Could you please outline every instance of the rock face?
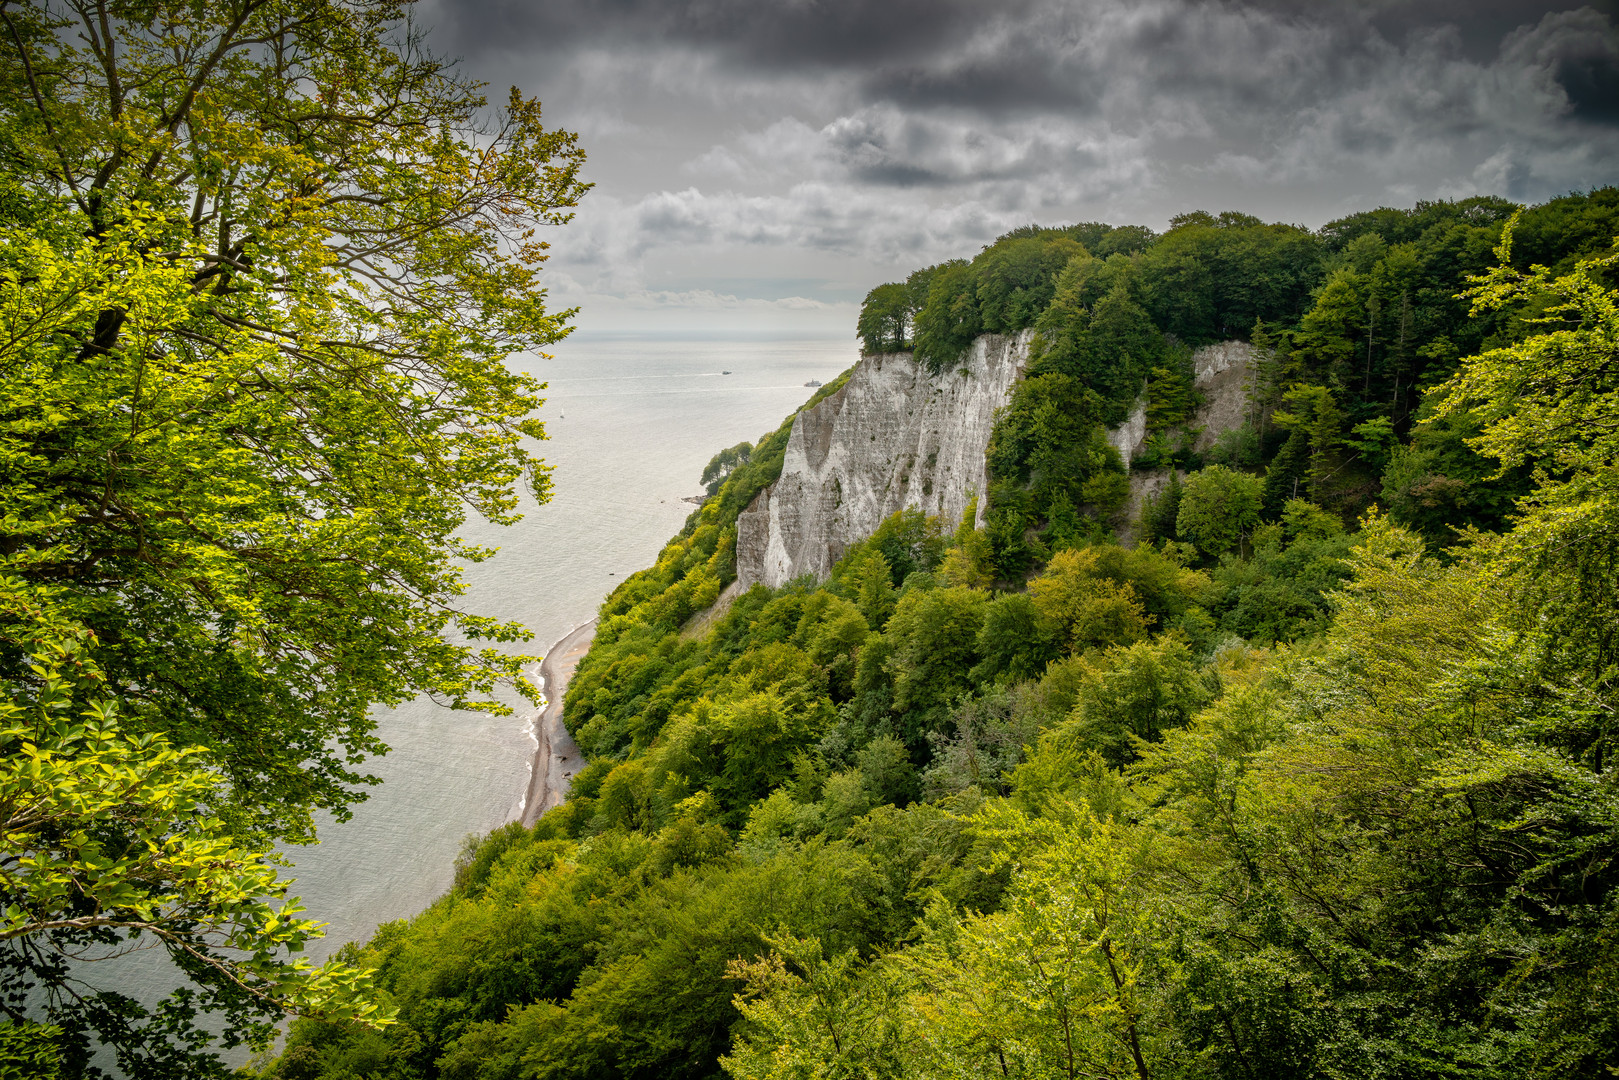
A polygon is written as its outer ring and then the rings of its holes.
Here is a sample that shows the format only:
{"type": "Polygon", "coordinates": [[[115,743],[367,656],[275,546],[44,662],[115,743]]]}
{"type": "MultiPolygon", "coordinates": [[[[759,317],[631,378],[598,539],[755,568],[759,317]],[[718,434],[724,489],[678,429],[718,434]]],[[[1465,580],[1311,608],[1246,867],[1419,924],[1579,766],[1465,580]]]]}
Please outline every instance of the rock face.
{"type": "MultiPolygon", "coordinates": [[[[1213,447],[1220,433],[1240,428],[1248,418],[1252,389],[1251,380],[1255,359],[1251,345],[1241,341],[1229,341],[1197,349],[1192,358],[1196,387],[1204,399],[1191,425],[1196,434],[1192,448],[1201,455],[1213,447]]],[[[1177,469],[1133,470],[1130,474],[1130,489],[1117,532],[1120,543],[1127,546],[1135,542],[1135,529],[1145,500],[1157,496],[1177,469]]],[[[1124,425],[1110,432],[1110,438],[1127,464],[1142,451],[1146,430],[1145,405],[1143,401],[1124,425]]]]}
{"type": "Polygon", "coordinates": [[[1208,451],[1222,432],[1240,428],[1247,419],[1252,391],[1251,376],[1254,370],[1255,358],[1251,344],[1240,341],[1230,341],[1200,348],[1194,355],[1195,385],[1205,399],[1192,424],[1200,430],[1193,447],[1199,453],[1208,451]]]}
{"type": "MultiPolygon", "coordinates": [[[[1190,426],[1197,432],[1192,448],[1200,454],[1209,450],[1221,433],[1241,427],[1247,418],[1251,393],[1250,378],[1255,360],[1251,344],[1235,340],[1202,347],[1193,354],[1194,384],[1204,399],[1190,426]]],[[[1123,424],[1109,432],[1109,441],[1118,449],[1126,467],[1143,451],[1147,432],[1146,404],[1143,399],[1123,424]]]]}
{"type": "MultiPolygon", "coordinates": [[[[870,535],[885,518],[908,506],[958,523],[973,493],[987,494],[985,454],[996,410],[1004,406],[1027,361],[1032,331],[1015,336],[981,335],[957,367],[933,377],[907,353],[862,357],[844,388],[796,417],[787,443],[781,477],[742,512],[737,523],[737,574],[742,589],[759,582],[774,588],[807,573],[823,579],[848,546],[870,535]]],[[[986,507],[979,503],[979,525],[986,507]]]]}
{"type": "Polygon", "coordinates": [[[1130,416],[1120,426],[1108,430],[1107,441],[1118,451],[1125,468],[1129,469],[1132,459],[1141,452],[1147,431],[1146,404],[1144,399],[1138,401],[1130,416]]]}
{"type": "MultiPolygon", "coordinates": [[[[958,368],[933,378],[907,353],[863,357],[842,390],[797,415],[789,437],[780,479],[756,497],[737,519],[737,589],[761,583],[774,588],[806,573],[822,579],[850,545],[869,536],[886,517],[907,506],[958,523],[973,493],[987,494],[985,454],[997,410],[1005,405],[1026,364],[1032,331],[1014,337],[980,336],[958,368]]],[[[1241,426],[1247,414],[1253,352],[1248,344],[1235,341],[1200,348],[1193,357],[1197,385],[1205,400],[1194,421],[1197,451],[1207,451],[1220,432],[1241,426]]],[[[1144,401],[1108,437],[1127,465],[1141,453],[1147,431],[1144,401]]],[[[1128,519],[1121,522],[1125,542],[1143,500],[1168,481],[1168,470],[1132,473],[1128,519]]],[[[982,525],[986,506],[980,502],[977,524],[982,525]]]]}

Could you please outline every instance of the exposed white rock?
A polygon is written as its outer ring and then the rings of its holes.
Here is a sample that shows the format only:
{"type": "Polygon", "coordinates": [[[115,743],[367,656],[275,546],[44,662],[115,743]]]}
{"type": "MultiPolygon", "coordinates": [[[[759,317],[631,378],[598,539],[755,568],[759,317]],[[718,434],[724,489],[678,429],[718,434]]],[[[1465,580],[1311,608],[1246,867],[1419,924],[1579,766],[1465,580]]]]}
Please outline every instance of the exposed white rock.
{"type": "MultiPolygon", "coordinates": [[[[1254,360],[1252,345],[1234,340],[1198,348],[1193,354],[1194,384],[1204,399],[1190,426],[1198,432],[1192,448],[1199,453],[1207,452],[1221,432],[1240,428],[1248,416],[1254,360]]],[[[1147,430],[1146,401],[1141,399],[1126,422],[1108,432],[1109,442],[1118,450],[1126,467],[1142,453],[1147,430]]]]}
{"type": "Polygon", "coordinates": [[[1219,434],[1241,427],[1248,417],[1255,360],[1252,345],[1241,341],[1229,341],[1199,348],[1192,358],[1195,374],[1195,385],[1205,399],[1192,424],[1200,430],[1193,448],[1201,454],[1211,448],[1219,434]]]}
{"type": "MultiPolygon", "coordinates": [[[[1199,348],[1192,357],[1196,387],[1204,399],[1190,425],[1196,433],[1192,448],[1199,453],[1207,453],[1221,433],[1239,428],[1249,419],[1255,358],[1251,344],[1240,341],[1229,341],[1199,348]]],[[[1120,543],[1129,546],[1135,542],[1135,530],[1145,501],[1158,495],[1174,475],[1180,475],[1179,469],[1132,470],[1128,498],[1119,519],[1117,534],[1120,543]]],[[[1133,456],[1141,453],[1145,430],[1145,414],[1143,402],[1127,424],[1110,432],[1110,441],[1120,448],[1127,466],[1133,456]],[[1121,445],[1121,437],[1134,439],[1127,453],[1121,445]],[[1139,416],[1139,433],[1134,427],[1139,416]]]]}
{"type": "MultiPolygon", "coordinates": [[[[774,588],[806,573],[822,579],[850,545],[870,535],[885,518],[909,506],[956,524],[974,493],[987,494],[985,454],[997,410],[1003,407],[1027,363],[1031,330],[1014,337],[987,335],[978,338],[957,368],[933,377],[907,353],[863,357],[842,389],[794,418],[779,480],[756,497],[738,518],[736,552],[739,589],[762,583],[774,588]]],[[[1250,345],[1235,341],[1199,348],[1192,358],[1197,385],[1205,400],[1194,421],[1199,452],[1208,449],[1220,432],[1241,426],[1247,415],[1253,355],[1250,345]]],[[[1142,452],[1147,429],[1144,399],[1109,437],[1127,466],[1142,452]]],[[[1133,475],[1127,532],[1142,501],[1168,480],[1168,472],[1133,475]]],[[[981,499],[977,524],[982,525],[986,506],[981,499]]]]}
{"type": "MultiPolygon", "coordinates": [[[[789,437],[780,479],[745,508],[737,523],[737,574],[744,589],[757,581],[774,588],[806,573],[824,578],[847,547],[871,534],[886,517],[911,506],[958,523],[973,493],[987,493],[985,453],[997,409],[1004,406],[1027,361],[1032,331],[1015,336],[981,335],[955,368],[933,377],[907,353],[862,357],[844,388],[797,416],[789,437]]],[[[980,501],[979,525],[986,506],[980,501]]]]}
{"type": "Polygon", "coordinates": [[[1146,410],[1146,400],[1141,398],[1130,415],[1121,426],[1110,429],[1107,436],[1109,442],[1119,453],[1124,467],[1128,469],[1134,457],[1141,452],[1147,431],[1146,410]]]}

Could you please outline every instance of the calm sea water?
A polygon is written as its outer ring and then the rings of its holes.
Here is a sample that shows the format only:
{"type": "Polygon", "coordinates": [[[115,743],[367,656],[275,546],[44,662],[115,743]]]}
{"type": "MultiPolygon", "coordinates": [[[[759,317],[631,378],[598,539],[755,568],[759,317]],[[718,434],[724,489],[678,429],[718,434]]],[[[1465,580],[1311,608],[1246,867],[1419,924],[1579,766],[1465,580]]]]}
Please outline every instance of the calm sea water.
{"type": "MultiPolygon", "coordinates": [[[[666,341],[597,339],[563,342],[548,360],[513,361],[550,383],[543,415],[551,437],[542,450],[553,467],[554,497],[544,506],[528,505],[522,523],[506,528],[471,522],[466,535],[501,552],[469,570],[468,609],[524,623],[536,634],[524,651],[538,654],[588,618],[618,579],[649,564],[694,507],[681,498],[701,493],[700,471],[717,450],[771,431],[811,394],[806,380],[829,381],[858,358],[851,341],[666,341]]],[[[393,749],[370,767],[383,781],[347,823],[323,825],[318,846],[292,850],[297,891],[311,914],[330,923],[327,939],[311,958],[318,960],[345,941],[366,939],[380,923],[416,914],[448,889],[454,857],[467,834],[482,834],[519,814],[535,744],[529,729],[532,708],[504,718],[455,711],[419,701],[379,716],[380,735],[393,749]]]]}
{"type": "MultiPolygon", "coordinates": [[[[564,341],[549,359],[517,358],[510,362],[550,383],[542,413],[550,438],[541,451],[553,468],[554,496],[544,507],[528,502],[521,523],[505,528],[474,520],[463,531],[477,543],[501,549],[495,557],[469,568],[466,609],[523,623],[535,633],[532,642],[511,650],[538,656],[577,625],[592,618],[604,595],[624,576],[649,565],[694,507],[682,497],[701,494],[701,469],[717,450],[766,434],[813,393],[805,381],[829,381],[858,358],[853,340],[653,340],[596,338],[564,341]]],[[[383,923],[416,915],[449,889],[455,857],[466,837],[487,832],[520,814],[536,743],[531,732],[534,710],[511,696],[519,711],[507,718],[452,711],[422,699],[378,714],[379,734],[392,750],[366,766],[383,781],[347,822],[324,821],[317,845],[288,849],[294,888],[310,916],[328,923],[327,936],[306,952],[318,964],[346,941],[364,941],[383,923]]],[[[161,955],[144,952],[88,966],[88,978],[150,1002],[179,984],[161,955]]]]}

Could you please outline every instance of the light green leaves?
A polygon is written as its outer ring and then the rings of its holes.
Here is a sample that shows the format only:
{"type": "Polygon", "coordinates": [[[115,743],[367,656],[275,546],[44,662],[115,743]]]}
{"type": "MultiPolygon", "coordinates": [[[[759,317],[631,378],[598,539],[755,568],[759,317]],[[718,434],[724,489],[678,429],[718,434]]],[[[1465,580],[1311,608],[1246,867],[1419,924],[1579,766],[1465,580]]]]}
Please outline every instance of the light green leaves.
{"type": "MultiPolygon", "coordinates": [[[[238,1034],[289,1007],[367,1016],[363,983],[342,967],[311,971],[274,959],[312,936],[271,870],[270,842],[311,842],[317,810],[343,820],[371,782],[361,763],[383,750],[371,710],[425,693],[456,707],[505,712],[496,684],[536,694],[502,644],[527,638],[523,627],[462,610],[463,567],[493,554],[460,539],[468,514],[514,523],[522,484],[539,500],[548,495],[539,382],[503,362],[563,338],[571,312],[548,312],[539,273],[547,252],[539,227],[563,224],[583,191],[577,137],[542,125],[538,103],[517,94],[491,111],[479,87],[429,52],[396,0],[98,4],[47,1],[0,7],[0,142],[6,149],[0,208],[0,674],[21,678],[5,729],[16,750],[7,757],[6,911],[0,942],[50,941],[58,952],[17,979],[41,987],[69,1039],[143,1040],[138,1024],[66,992],[60,952],[136,933],[162,941],[238,1034]],[[61,684],[57,657],[26,673],[38,625],[82,629],[78,658],[106,684],[90,693],[61,684]]],[[[147,1027],[158,1041],[196,1042],[185,990],[147,1027]]]]}
{"type": "Polygon", "coordinates": [[[35,643],[30,677],[7,681],[0,705],[0,884],[0,942],[19,940],[38,954],[93,957],[135,940],[154,940],[200,977],[207,997],[245,995],[264,1009],[388,1023],[371,997],[369,975],[340,962],[315,969],[306,961],[289,959],[321,934],[319,923],[300,917],[268,849],[240,844],[210,809],[224,783],[199,747],[177,748],[161,735],[128,733],[119,724],[117,706],[89,655],[92,642],[84,633],[44,630],[35,643]]]}
{"type": "Polygon", "coordinates": [[[479,88],[424,51],[396,4],[290,0],[272,5],[8,8],[0,136],[13,151],[0,190],[11,212],[0,236],[0,568],[96,635],[108,679],[141,692],[133,726],[179,732],[216,752],[231,796],[219,809],[235,831],[306,842],[316,808],[344,818],[369,779],[355,766],[384,748],[371,733],[370,707],[426,692],[457,707],[502,711],[497,682],[531,693],[518,658],[448,640],[522,641],[523,628],[459,609],[463,564],[490,556],[458,536],[468,512],[515,522],[521,483],[539,498],[549,492],[546,465],[533,454],[541,386],[502,361],[562,338],[570,312],[547,312],[538,275],[547,247],[535,229],[564,222],[584,188],[575,136],[543,127],[538,104],[517,94],[491,115],[479,88]]]}
{"type": "Polygon", "coordinates": [[[1472,279],[1473,287],[1464,294],[1472,300],[1474,314],[1522,305],[1528,326],[1540,331],[1518,343],[1465,359],[1456,375],[1439,392],[1435,420],[1481,408],[1485,427],[1471,445],[1501,462],[1504,470],[1525,461],[1541,461],[1558,469],[1613,470],[1619,455],[1619,293],[1602,282],[1604,269],[1619,264],[1619,254],[1578,260],[1572,273],[1554,279],[1546,266],[1534,266],[1525,274],[1511,268],[1511,250],[1516,214],[1496,252],[1501,264],[1472,279]]]}

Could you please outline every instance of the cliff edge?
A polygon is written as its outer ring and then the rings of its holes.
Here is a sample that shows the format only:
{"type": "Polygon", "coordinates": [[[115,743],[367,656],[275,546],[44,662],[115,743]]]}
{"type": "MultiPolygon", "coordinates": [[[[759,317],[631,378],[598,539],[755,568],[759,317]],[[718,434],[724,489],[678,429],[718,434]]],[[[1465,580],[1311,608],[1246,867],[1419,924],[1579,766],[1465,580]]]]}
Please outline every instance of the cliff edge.
{"type": "Polygon", "coordinates": [[[1015,336],[981,335],[956,367],[933,377],[908,353],[863,356],[842,389],[796,417],[788,442],[780,478],[756,497],[737,519],[737,577],[742,590],[758,582],[774,588],[807,573],[823,579],[848,546],[870,535],[885,518],[909,506],[954,523],[960,520],[973,493],[987,493],[985,452],[996,416],[1026,365],[1032,330],[1015,336]]]}
{"type": "MultiPolygon", "coordinates": [[[[774,588],[806,573],[823,579],[848,547],[870,535],[885,518],[908,506],[958,523],[974,493],[987,494],[986,451],[995,420],[1027,364],[1032,330],[1015,336],[981,335],[957,367],[933,377],[908,353],[863,356],[842,389],[796,416],[786,447],[781,475],[743,510],[737,522],[735,594],[758,582],[774,588]]],[[[1203,399],[1193,424],[1196,451],[1207,451],[1221,432],[1241,426],[1247,416],[1253,355],[1248,343],[1233,341],[1198,348],[1192,357],[1196,386],[1203,399]]],[[[1141,453],[1147,431],[1144,401],[1126,421],[1108,434],[1127,467],[1141,453]]],[[[1121,522],[1125,541],[1143,499],[1167,482],[1170,469],[1132,473],[1131,495],[1121,522]]],[[[977,525],[982,525],[986,506],[980,501],[977,525]]]]}

